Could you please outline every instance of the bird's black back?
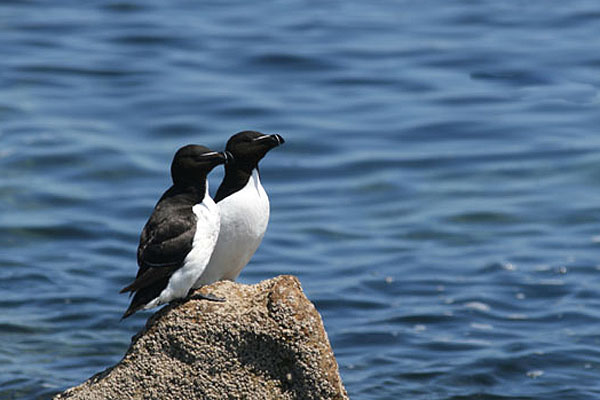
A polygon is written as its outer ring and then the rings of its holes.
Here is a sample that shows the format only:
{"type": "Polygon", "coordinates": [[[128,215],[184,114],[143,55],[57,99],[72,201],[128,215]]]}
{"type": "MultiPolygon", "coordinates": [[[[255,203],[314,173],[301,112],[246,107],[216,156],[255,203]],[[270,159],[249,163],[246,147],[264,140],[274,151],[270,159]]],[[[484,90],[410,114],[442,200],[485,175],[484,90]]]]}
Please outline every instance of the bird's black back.
{"type": "Polygon", "coordinates": [[[197,218],[193,212],[192,207],[202,201],[204,196],[204,188],[180,188],[173,186],[163,194],[163,195],[156,205],[152,214],[142,231],[137,253],[137,260],[139,269],[134,282],[122,290],[134,292],[134,296],[128,309],[124,314],[124,318],[130,315],[158,296],[167,287],[171,274],[182,266],[186,256],[192,249],[193,240],[196,230],[197,218]]]}

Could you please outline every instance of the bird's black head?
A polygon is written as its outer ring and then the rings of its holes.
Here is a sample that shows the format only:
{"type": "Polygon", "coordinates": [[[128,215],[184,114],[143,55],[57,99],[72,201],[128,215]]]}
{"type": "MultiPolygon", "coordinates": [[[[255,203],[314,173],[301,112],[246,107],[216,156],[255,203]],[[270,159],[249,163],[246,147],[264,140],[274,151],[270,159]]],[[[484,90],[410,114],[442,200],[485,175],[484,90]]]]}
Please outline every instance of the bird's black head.
{"type": "Polygon", "coordinates": [[[216,152],[204,146],[190,144],[179,149],[175,155],[171,167],[171,174],[174,184],[189,185],[193,185],[197,183],[204,183],[207,175],[213,168],[220,164],[225,164],[233,158],[229,152],[216,152]]]}
{"type": "Polygon", "coordinates": [[[232,154],[235,161],[234,166],[238,168],[248,169],[250,170],[257,167],[259,162],[266,154],[271,149],[285,143],[284,139],[278,134],[267,135],[256,131],[243,131],[232,136],[228,141],[226,145],[226,150],[232,154]]]}

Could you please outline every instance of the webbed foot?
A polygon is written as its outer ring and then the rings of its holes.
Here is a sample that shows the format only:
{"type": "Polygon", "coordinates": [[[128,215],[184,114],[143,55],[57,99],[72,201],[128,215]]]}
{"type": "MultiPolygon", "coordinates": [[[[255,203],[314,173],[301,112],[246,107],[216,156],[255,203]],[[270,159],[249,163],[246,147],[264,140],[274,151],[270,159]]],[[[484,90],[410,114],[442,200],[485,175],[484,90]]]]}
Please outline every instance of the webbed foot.
{"type": "Polygon", "coordinates": [[[218,297],[211,294],[203,294],[198,292],[190,295],[191,300],[192,299],[205,300],[219,302],[224,302],[227,300],[224,298],[218,297]]]}

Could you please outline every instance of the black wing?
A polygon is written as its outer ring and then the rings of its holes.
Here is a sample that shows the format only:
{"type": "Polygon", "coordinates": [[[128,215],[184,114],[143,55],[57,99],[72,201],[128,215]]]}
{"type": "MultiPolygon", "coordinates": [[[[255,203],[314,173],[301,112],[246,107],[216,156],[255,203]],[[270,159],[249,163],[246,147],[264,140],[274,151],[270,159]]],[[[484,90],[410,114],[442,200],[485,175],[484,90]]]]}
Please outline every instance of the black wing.
{"type": "Polygon", "coordinates": [[[186,255],[192,248],[192,243],[196,228],[196,217],[193,213],[190,206],[177,213],[166,213],[162,212],[154,213],[146,225],[141,235],[137,255],[138,263],[140,269],[156,267],[172,267],[181,265],[186,255]]]}
{"type": "Polygon", "coordinates": [[[174,270],[181,266],[185,258],[191,249],[196,229],[197,219],[192,210],[191,202],[183,201],[179,196],[169,197],[169,190],[159,202],[141,234],[137,255],[139,269],[135,281],[120,292],[135,291],[154,284],[158,281],[167,280],[174,270]]]}

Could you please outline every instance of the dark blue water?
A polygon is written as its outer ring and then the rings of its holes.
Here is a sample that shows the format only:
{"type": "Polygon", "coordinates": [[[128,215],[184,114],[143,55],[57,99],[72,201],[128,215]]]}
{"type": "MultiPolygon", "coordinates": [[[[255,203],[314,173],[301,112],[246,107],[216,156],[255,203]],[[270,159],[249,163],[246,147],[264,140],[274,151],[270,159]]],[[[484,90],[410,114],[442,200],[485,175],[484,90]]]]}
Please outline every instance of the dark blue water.
{"type": "MultiPolygon", "coordinates": [[[[216,2],[138,0],[46,2],[13,0],[0,5],[0,399],[45,399],[118,361],[150,313],[118,322],[129,300],[116,292],[134,276],[138,235],[156,200],[169,184],[168,167],[175,149],[191,142],[222,148],[229,135],[247,128],[282,134],[288,142],[268,155],[262,165],[263,182],[271,197],[272,217],[265,241],[239,280],[250,284],[280,274],[296,274],[323,316],[349,395],[354,399],[600,399],[600,5],[595,1],[546,2],[448,1],[330,1],[216,2]]],[[[211,182],[214,191],[221,175],[217,172],[211,182]]]]}

